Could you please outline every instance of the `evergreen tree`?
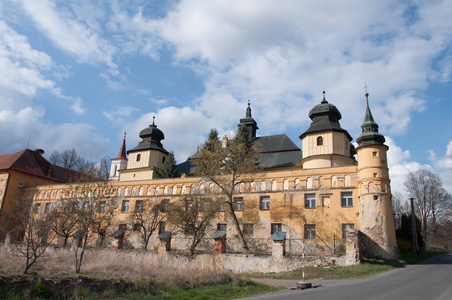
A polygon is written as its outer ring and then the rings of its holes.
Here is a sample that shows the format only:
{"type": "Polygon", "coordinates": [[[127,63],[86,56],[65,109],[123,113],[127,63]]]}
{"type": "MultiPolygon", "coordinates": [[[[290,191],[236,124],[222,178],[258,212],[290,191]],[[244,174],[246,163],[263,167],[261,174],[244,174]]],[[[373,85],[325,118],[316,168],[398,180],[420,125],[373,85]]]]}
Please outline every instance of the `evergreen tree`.
{"type": "MultiPolygon", "coordinates": [[[[412,224],[411,215],[403,214],[401,218],[401,227],[396,230],[396,236],[398,241],[399,247],[401,251],[413,250],[412,237],[412,224]]],[[[420,219],[416,217],[416,225],[417,237],[419,249],[425,249],[425,242],[422,236],[421,232],[421,228],[422,228],[420,219]]]]}
{"type": "Polygon", "coordinates": [[[156,173],[156,177],[159,178],[173,178],[180,177],[180,173],[177,167],[176,162],[174,155],[175,154],[171,151],[163,164],[162,169],[157,172],[156,173]]]}

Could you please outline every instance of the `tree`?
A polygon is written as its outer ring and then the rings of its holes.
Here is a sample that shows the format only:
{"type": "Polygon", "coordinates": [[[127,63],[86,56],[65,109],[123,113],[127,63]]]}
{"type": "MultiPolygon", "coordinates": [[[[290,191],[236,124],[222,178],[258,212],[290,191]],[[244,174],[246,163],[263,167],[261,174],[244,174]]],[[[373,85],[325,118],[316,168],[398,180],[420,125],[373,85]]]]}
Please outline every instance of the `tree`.
{"type": "Polygon", "coordinates": [[[135,210],[129,217],[129,221],[134,229],[134,231],[139,231],[140,237],[144,246],[144,249],[147,250],[150,238],[154,232],[158,229],[160,224],[166,217],[168,213],[168,203],[163,201],[159,202],[152,202],[148,199],[143,201],[142,207],[135,210]]]}
{"type": "MultiPolygon", "coordinates": [[[[413,246],[412,239],[413,241],[412,230],[412,215],[410,214],[403,213],[401,217],[401,227],[396,230],[396,235],[399,247],[401,251],[413,251],[413,246]]],[[[420,219],[415,216],[416,226],[417,237],[418,245],[419,249],[424,249],[425,245],[425,242],[421,234],[421,223],[420,219]]]]}
{"type": "Polygon", "coordinates": [[[61,167],[74,170],[78,170],[81,165],[83,158],[79,157],[75,149],[67,149],[60,153],[58,151],[54,151],[50,156],[49,161],[50,162],[55,165],[61,166],[61,167]]]}
{"type": "Polygon", "coordinates": [[[219,207],[223,202],[216,198],[208,195],[191,194],[180,199],[171,205],[170,212],[168,216],[168,220],[173,226],[186,235],[191,236],[191,242],[189,248],[189,255],[193,255],[198,245],[208,232],[210,232],[213,227],[212,222],[215,218],[218,211],[219,207]]]}
{"type": "Polygon", "coordinates": [[[433,229],[433,236],[437,237],[437,223],[438,215],[445,206],[450,205],[450,196],[443,187],[441,180],[438,175],[426,170],[421,169],[415,172],[410,172],[407,176],[404,184],[407,190],[415,200],[416,210],[421,220],[422,228],[422,235],[426,241],[427,240],[428,230],[428,222],[430,217],[433,229]]]}
{"type": "Polygon", "coordinates": [[[13,254],[24,260],[24,274],[27,274],[30,268],[39,260],[43,257],[48,246],[51,241],[52,235],[49,235],[50,229],[50,220],[47,215],[33,212],[32,202],[30,201],[21,200],[14,203],[12,209],[7,213],[2,214],[2,218],[6,221],[16,225],[8,234],[12,243],[10,244],[13,254]]]}
{"type": "Polygon", "coordinates": [[[402,202],[402,197],[401,193],[397,192],[394,192],[392,195],[392,203],[394,214],[395,223],[396,229],[401,227],[401,218],[403,214],[403,213],[407,213],[409,211],[405,211],[405,208],[402,202]]]}
{"type": "Polygon", "coordinates": [[[71,199],[66,201],[60,200],[55,203],[53,209],[49,215],[49,219],[52,220],[51,225],[51,229],[57,237],[63,238],[63,247],[66,248],[67,246],[67,242],[72,235],[77,231],[78,222],[77,218],[77,214],[75,214],[75,209],[77,204],[71,199]]]}
{"type": "Polygon", "coordinates": [[[86,247],[92,242],[96,234],[101,234],[100,238],[102,242],[108,227],[114,222],[114,214],[105,213],[115,211],[117,204],[114,191],[108,183],[104,181],[96,182],[86,182],[82,179],[79,183],[72,185],[72,188],[66,191],[65,201],[74,204],[74,215],[77,220],[77,230],[73,237],[73,243],[72,248],[74,252],[75,260],[75,269],[76,273],[80,272],[86,247]]]}
{"type": "Polygon", "coordinates": [[[157,171],[156,173],[156,177],[159,178],[175,178],[180,177],[180,173],[177,167],[176,162],[174,155],[175,154],[171,151],[163,164],[162,169],[157,171]]]}
{"type": "Polygon", "coordinates": [[[199,153],[199,157],[195,162],[197,175],[217,185],[221,193],[226,197],[225,204],[228,212],[232,218],[234,226],[242,244],[243,249],[248,250],[248,246],[237,218],[234,209],[234,196],[238,187],[242,183],[249,183],[256,179],[257,174],[260,170],[258,160],[258,152],[252,141],[246,126],[240,126],[235,135],[235,139],[228,141],[227,145],[222,145],[218,138],[218,132],[214,129],[212,129],[207,140],[203,145],[199,153]]]}

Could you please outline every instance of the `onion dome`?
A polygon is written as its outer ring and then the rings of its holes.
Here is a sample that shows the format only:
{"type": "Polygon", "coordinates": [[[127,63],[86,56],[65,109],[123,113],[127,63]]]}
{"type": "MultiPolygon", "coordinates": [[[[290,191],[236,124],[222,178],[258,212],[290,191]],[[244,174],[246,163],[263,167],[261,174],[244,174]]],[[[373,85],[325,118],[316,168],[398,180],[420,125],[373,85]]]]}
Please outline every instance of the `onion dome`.
{"type": "Polygon", "coordinates": [[[369,103],[368,98],[369,94],[366,92],[365,96],[367,105],[363,124],[361,125],[362,131],[361,135],[356,139],[358,144],[358,148],[369,145],[383,145],[385,141],[384,136],[378,132],[379,125],[374,121],[371,111],[369,107],[369,103]]]}
{"type": "Polygon", "coordinates": [[[161,142],[164,138],[164,134],[155,124],[155,117],[153,117],[153,123],[146,128],[141,131],[139,135],[143,140],[134,148],[128,151],[127,153],[149,149],[158,150],[168,154],[169,152],[163,148],[161,142]]]}
{"type": "Polygon", "coordinates": [[[352,138],[347,131],[341,128],[339,121],[342,117],[341,114],[335,105],[328,103],[325,97],[325,91],[323,91],[323,99],[320,103],[310,110],[309,115],[310,119],[313,121],[310,126],[308,130],[299,137],[300,139],[304,138],[307,134],[316,132],[333,130],[342,132],[344,132],[351,142],[352,138]]]}

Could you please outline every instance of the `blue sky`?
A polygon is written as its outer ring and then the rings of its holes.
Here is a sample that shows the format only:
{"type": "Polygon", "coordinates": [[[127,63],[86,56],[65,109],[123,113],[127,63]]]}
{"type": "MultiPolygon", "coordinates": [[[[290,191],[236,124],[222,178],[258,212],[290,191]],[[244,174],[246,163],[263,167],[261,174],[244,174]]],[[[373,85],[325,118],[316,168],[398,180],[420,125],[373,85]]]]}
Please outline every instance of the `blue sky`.
{"type": "Polygon", "coordinates": [[[0,4],[0,154],[17,152],[25,148],[43,148],[47,154],[73,148],[86,159],[96,160],[103,156],[116,157],[125,131],[129,150],[139,142],[138,133],[156,118],[156,124],[165,134],[164,147],[175,152],[178,162],[184,161],[203,141],[212,127],[224,134],[230,132],[244,115],[248,99],[259,127],[258,136],[285,133],[301,148],[299,137],[309,126],[308,111],[321,101],[324,89],[328,101],[336,105],[342,114],[341,125],[355,138],[359,136],[365,108],[364,83],[368,85],[370,106],[390,149],[388,154],[393,190],[403,192],[402,184],[405,175],[420,168],[427,168],[440,174],[447,188],[452,185],[451,83],[452,61],[452,5],[446,1],[220,1],[101,1],[3,0],[0,4]]]}

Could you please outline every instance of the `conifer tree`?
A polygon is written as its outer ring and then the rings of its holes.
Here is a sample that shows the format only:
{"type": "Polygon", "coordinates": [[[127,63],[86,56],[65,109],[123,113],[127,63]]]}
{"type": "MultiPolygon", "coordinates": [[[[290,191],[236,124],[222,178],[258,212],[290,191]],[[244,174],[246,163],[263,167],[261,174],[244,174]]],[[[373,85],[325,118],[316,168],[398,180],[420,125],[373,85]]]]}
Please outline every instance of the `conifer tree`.
{"type": "Polygon", "coordinates": [[[180,177],[180,173],[177,167],[176,162],[174,155],[175,154],[171,151],[163,164],[162,169],[157,172],[156,173],[156,177],[159,178],[175,178],[180,177]]]}

